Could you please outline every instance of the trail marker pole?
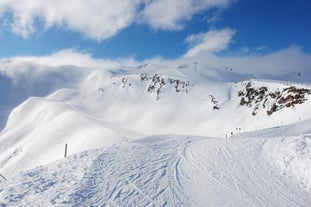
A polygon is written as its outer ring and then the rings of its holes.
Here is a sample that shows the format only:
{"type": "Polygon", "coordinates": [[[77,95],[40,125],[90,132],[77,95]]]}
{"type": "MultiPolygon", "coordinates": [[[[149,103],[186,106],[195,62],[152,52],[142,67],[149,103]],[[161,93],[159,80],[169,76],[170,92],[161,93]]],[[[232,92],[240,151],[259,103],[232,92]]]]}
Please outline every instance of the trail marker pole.
{"type": "Polygon", "coordinates": [[[65,145],[65,151],[64,158],[68,157],[67,156],[67,142],[65,145]]]}
{"type": "Polygon", "coordinates": [[[194,70],[197,74],[197,68],[198,62],[194,62],[193,65],[194,63],[194,70]]]}
{"type": "Polygon", "coordinates": [[[5,178],[0,172],[0,177],[1,177],[5,180],[7,180],[6,176],[5,178]]]}

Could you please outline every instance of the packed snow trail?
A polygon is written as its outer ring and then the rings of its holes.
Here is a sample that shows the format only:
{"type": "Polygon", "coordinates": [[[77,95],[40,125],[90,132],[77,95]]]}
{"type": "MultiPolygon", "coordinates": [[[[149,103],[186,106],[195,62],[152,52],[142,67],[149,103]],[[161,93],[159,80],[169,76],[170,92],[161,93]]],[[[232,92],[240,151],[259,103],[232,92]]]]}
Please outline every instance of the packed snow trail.
{"type": "MultiPolygon", "coordinates": [[[[274,143],[284,140],[289,143],[296,144],[305,141],[308,149],[311,145],[309,134],[307,138],[303,137],[249,138],[245,137],[228,139],[176,136],[154,136],[101,149],[84,152],[16,176],[12,177],[0,187],[0,206],[309,206],[311,198],[311,178],[306,174],[303,178],[309,182],[302,183],[300,178],[294,176],[290,173],[285,174],[276,167],[270,156],[280,153],[274,143]]],[[[305,151],[308,157],[303,162],[308,162],[311,152],[305,151]]]]}
{"type": "Polygon", "coordinates": [[[195,206],[287,206],[308,206],[310,203],[311,195],[307,188],[301,188],[298,183],[290,181],[290,178],[280,174],[277,170],[270,166],[273,161],[267,160],[262,148],[268,146],[267,142],[273,142],[276,140],[258,139],[254,139],[236,138],[228,140],[221,140],[213,138],[196,142],[186,149],[184,153],[184,163],[181,165],[184,166],[184,173],[188,176],[193,178],[188,182],[189,186],[192,190],[190,196],[195,204],[195,206]]]}
{"type": "Polygon", "coordinates": [[[178,155],[176,152],[181,151],[185,146],[184,142],[177,141],[169,137],[155,137],[131,143],[125,143],[119,146],[110,149],[98,156],[93,163],[92,170],[84,176],[82,184],[77,188],[76,192],[72,197],[73,206],[109,206],[114,204],[118,206],[179,206],[186,205],[187,200],[182,187],[178,185],[178,177],[176,172],[178,165],[178,155]]]}
{"type": "Polygon", "coordinates": [[[41,167],[25,174],[21,177],[12,178],[12,186],[5,188],[1,195],[0,203],[3,202],[9,205],[30,206],[96,206],[187,206],[187,199],[182,186],[179,186],[178,179],[177,167],[179,167],[178,159],[179,155],[177,152],[181,152],[186,145],[185,138],[159,137],[153,137],[133,142],[125,142],[120,145],[116,145],[105,150],[90,151],[89,153],[82,153],[77,160],[77,156],[70,157],[66,160],[51,164],[52,168],[41,167]],[[39,198],[33,200],[31,193],[38,196],[40,194],[39,198]],[[65,188],[69,188],[68,183],[72,183],[69,191],[65,188]],[[75,172],[73,178],[70,172],[75,172]],[[93,154],[87,159],[88,154],[93,154]],[[87,163],[91,160],[92,164],[87,163]],[[56,170],[52,170],[53,166],[56,170]],[[62,171],[66,168],[66,172],[62,171]],[[82,163],[80,160],[82,156],[82,163]]]}

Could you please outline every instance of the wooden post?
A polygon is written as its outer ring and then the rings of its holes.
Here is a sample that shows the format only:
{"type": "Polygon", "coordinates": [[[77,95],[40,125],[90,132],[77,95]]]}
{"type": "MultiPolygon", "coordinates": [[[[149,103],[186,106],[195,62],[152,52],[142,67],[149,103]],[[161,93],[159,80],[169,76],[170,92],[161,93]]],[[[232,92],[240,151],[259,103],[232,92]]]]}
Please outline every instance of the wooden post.
{"type": "Polygon", "coordinates": [[[194,62],[193,65],[194,63],[194,71],[197,72],[197,68],[198,62],[194,62]]]}
{"type": "Polygon", "coordinates": [[[64,158],[68,157],[67,156],[67,142],[65,145],[65,151],[64,158]]]}
{"type": "Polygon", "coordinates": [[[0,177],[1,177],[5,180],[7,180],[6,177],[4,177],[0,172],[0,177]]]}

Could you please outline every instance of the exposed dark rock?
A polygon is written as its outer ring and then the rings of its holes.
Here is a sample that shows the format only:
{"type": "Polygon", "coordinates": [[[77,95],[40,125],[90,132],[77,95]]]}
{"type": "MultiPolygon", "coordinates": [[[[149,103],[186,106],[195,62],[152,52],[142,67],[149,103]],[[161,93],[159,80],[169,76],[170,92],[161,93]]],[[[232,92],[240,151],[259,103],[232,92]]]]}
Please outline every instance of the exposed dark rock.
{"type": "Polygon", "coordinates": [[[219,106],[213,106],[213,110],[219,110],[220,109],[219,106]]]}
{"type": "Polygon", "coordinates": [[[254,104],[252,115],[256,115],[258,110],[260,107],[265,108],[268,115],[271,115],[276,112],[284,108],[295,107],[295,105],[304,103],[307,99],[304,97],[308,94],[311,94],[311,90],[304,88],[297,88],[296,86],[292,86],[282,89],[284,90],[277,89],[273,91],[264,86],[258,88],[252,87],[252,83],[248,82],[245,87],[245,89],[238,92],[238,96],[241,97],[240,102],[240,106],[244,106],[252,108],[254,104]]]}
{"type": "Polygon", "coordinates": [[[129,88],[132,84],[129,79],[125,78],[122,78],[121,83],[122,81],[122,88],[124,88],[128,86],[129,88]]]}
{"type": "Polygon", "coordinates": [[[150,93],[157,93],[156,100],[159,100],[160,98],[161,90],[164,86],[168,87],[170,86],[174,88],[176,92],[183,92],[187,93],[188,91],[189,82],[183,81],[183,80],[168,78],[164,78],[161,76],[157,74],[151,76],[147,74],[143,73],[144,74],[140,74],[141,81],[148,81],[149,83],[149,85],[147,91],[150,93]],[[169,83],[169,85],[166,84],[169,83]]]}
{"type": "Polygon", "coordinates": [[[218,104],[218,102],[216,98],[212,95],[208,96],[211,98],[211,102],[213,103],[213,110],[219,110],[220,108],[218,104]]]}

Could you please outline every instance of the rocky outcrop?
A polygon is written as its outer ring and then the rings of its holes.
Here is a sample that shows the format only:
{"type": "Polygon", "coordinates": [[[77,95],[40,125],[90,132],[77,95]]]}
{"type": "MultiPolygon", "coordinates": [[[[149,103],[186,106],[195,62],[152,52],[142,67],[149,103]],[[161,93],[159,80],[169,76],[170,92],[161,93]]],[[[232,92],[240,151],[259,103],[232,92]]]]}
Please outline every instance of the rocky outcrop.
{"type": "Polygon", "coordinates": [[[256,115],[260,107],[266,109],[266,114],[270,115],[284,108],[295,107],[295,105],[304,103],[307,99],[306,100],[306,95],[311,94],[310,89],[302,88],[297,88],[296,86],[292,86],[282,89],[270,90],[265,86],[257,87],[253,87],[251,82],[248,82],[245,87],[245,89],[238,92],[238,96],[241,97],[240,102],[240,106],[245,106],[253,109],[252,115],[256,115]]]}
{"type": "Polygon", "coordinates": [[[175,91],[179,93],[179,92],[184,93],[188,93],[189,82],[177,79],[169,78],[165,78],[160,75],[156,74],[153,75],[149,75],[145,73],[141,73],[140,76],[141,81],[145,81],[149,82],[147,91],[150,93],[156,93],[156,100],[159,100],[160,98],[161,90],[165,87],[173,87],[175,91]]]}
{"type": "Polygon", "coordinates": [[[220,105],[219,107],[218,102],[216,98],[214,97],[216,96],[210,95],[209,96],[211,100],[212,105],[213,103],[213,110],[219,110],[220,109],[220,105]]]}
{"type": "Polygon", "coordinates": [[[122,88],[129,87],[132,85],[132,84],[128,78],[122,78],[121,84],[122,82],[122,88]]]}

